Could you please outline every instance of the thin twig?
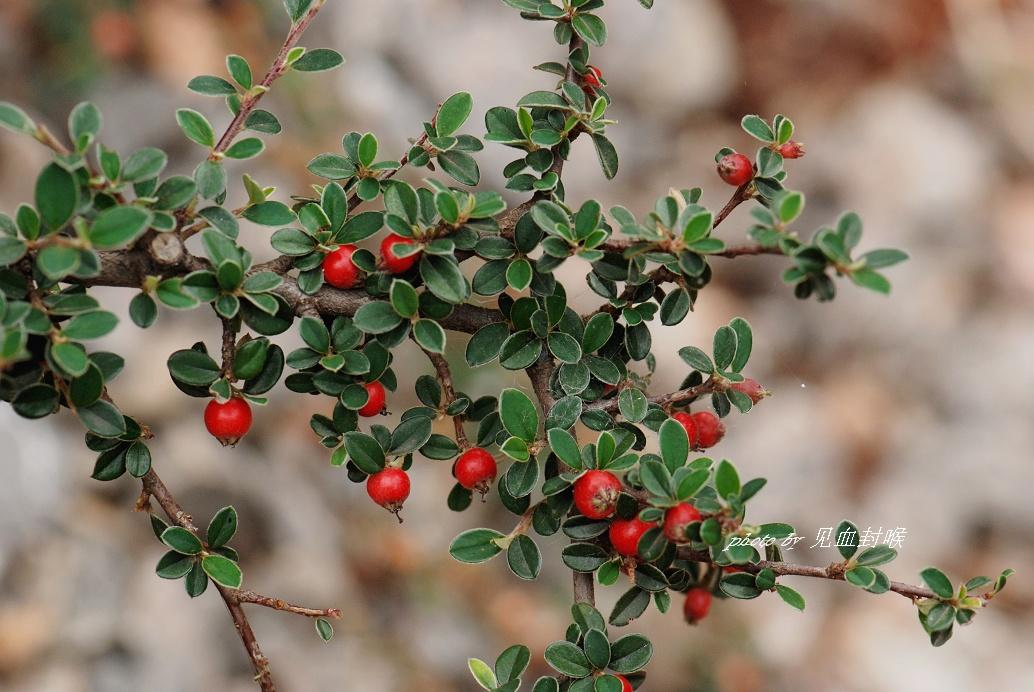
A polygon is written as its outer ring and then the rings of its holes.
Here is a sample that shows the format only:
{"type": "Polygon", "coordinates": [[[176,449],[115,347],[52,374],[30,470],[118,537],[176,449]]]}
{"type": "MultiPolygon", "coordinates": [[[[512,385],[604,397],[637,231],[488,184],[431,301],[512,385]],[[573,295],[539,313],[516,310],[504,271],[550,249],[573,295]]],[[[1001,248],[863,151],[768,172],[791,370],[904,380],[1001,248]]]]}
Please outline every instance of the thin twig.
{"type": "MultiPolygon", "coordinates": [[[[748,563],[735,566],[749,573],[756,574],[765,569],[769,569],[778,576],[799,576],[840,581],[845,581],[845,571],[843,563],[834,563],[824,568],[781,562],[763,560],[755,564],[748,563]]],[[[923,598],[939,598],[934,592],[926,588],[899,582],[891,581],[889,590],[912,600],[923,598]]],[[[681,548],[678,552],[678,557],[686,560],[708,564],[714,564],[708,553],[681,548]]]]}
{"type": "Polygon", "coordinates": [[[262,595],[249,590],[239,589],[234,592],[234,599],[240,603],[250,603],[281,611],[313,618],[321,617],[336,618],[341,618],[341,610],[336,608],[326,609],[317,609],[296,605],[277,598],[262,595]]]}

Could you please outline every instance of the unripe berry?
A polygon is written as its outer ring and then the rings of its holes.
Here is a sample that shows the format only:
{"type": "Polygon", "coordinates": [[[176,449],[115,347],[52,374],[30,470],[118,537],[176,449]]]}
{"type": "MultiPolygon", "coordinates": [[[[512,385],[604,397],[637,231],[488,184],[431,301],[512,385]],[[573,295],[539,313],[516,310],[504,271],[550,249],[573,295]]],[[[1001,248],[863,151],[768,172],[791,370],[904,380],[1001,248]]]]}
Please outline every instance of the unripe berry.
{"type": "Polygon", "coordinates": [[[690,524],[701,521],[701,515],[694,505],[687,502],[683,502],[666,511],[663,527],[665,536],[671,541],[677,543],[685,543],[689,541],[687,530],[690,524]]]}
{"type": "Polygon", "coordinates": [[[614,676],[620,681],[622,685],[621,692],[634,692],[634,688],[632,686],[630,682],[625,676],[621,675],[614,676]]]}
{"type": "Polygon", "coordinates": [[[747,395],[751,400],[753,404],[757,404],[764,398],[770,395],[770,392],[763,387],[759,382],[751,378],[744,378],[743,381],[731,384],[729,388],[747,395]]]}
{"type": "Polygon", "coordinates": [[[785,159],[795,159],[803,157],[806,153],[804,144],[791,140],[778,147],[777,151],[785,159]]]}
{"type": "Polygon", "coordinates": [[[699,587],[694,587],[687,592],[684,607],[684,614],[688,623],[695,624],[707,616],[712,602],[712,595],[710,591],[699,587]]]}
{"type": "Polygon", "coordinates": [[[693,421],[696,427],[697,433],[697,446],[701,449],[707,449],[714,446],[724,437],[726,430],[724,423],[714,413],[707,411],[703,411],[692,414],[693,421]]]}
{"type": "Polygon", "coordinates": [[[584,516],[591,519],[602,519],[612,516],[616,510],[617,501],[622,487],[619,479],[608,471],[590,470],[577,479],[574,485],[574,503],[579,512],[584,516]]]}
{"type": "Polygon", "coordinates": [[[384,408],[386,397],[385,387],[378,381],[374,381],[365,384],[364,386],[368,394],[368,400],[357,412],[360,416],[367,417],[372,417],[380,414],[384,408]]]}
{"type": "Polygon", "coordinates": [[[587,65],[587,71],[582,77],[585,85],[594,89],[602,86],[602,71],[598,68],[591,65],[587,65]]]}
{"type": "Polygon", "coordinates": [[[412,245],[415,241],[410,238],[406,238],[396,234],[390,234],[383,239],[380,245],[380,250],[384,266],[391,274],[400,274],[406,272],[416,264],[420,257],[421,253],[417,252],[403,257],[398,256],[395,252],[395,248],[400,245],[412,245]]]}
{"type": "Polygon", "coordinates": [[[460,485],[470,490],[477,490],[483,496],[487,493],[490,486],[497,476],[497,464],[493,456],[483,448],[475,447],[461,454],[454,467],[454,473],[460,485]]]}
{"type": "Polygon", "coordinates": [[[616,519],[609,526],[609,540],[617,553],[626,557],[632,557],[638,555],[638,544],[643,535],[657,524],[643,521],[637,517],[628,520],[616,519]]]}
{"type": "Polygon", "coordinates": [[[359,268],[353,263],[352,256],[358,247],[348,244],[339,247],[325,256],[322,264],[325,281],[333,287],[341,289],[351,289],[357,284],[359,276],[359,268]]]}
{"type": "Polygon", "coordinates": [[[694,448],[697,446],[698,436],[697,428],[692,415],[686,412],[678,412],[671,417],[681,424],[687,433],[690,448],[694,448]]]}
{"type": "Polygon", "coordinates": [[[407,473],[401,469],[388,467],[370,476],[367,481],[367,493],[373,501],[396,515],[401,523],[402,519],[399,514],[405,501],[408,497],[410,492],[410,480],[407,473]]]}
{"type": "Polygon", "coordinates": [[[733,153],[723,156],[719,161],[717,167],[718,173],[723,180],[730,185],[738,187],[744,185],[752,180],[754,175],[753,166],[750,159],[746,155],[739,153],[733,153]]]}
{"type": "Polygon", "coordinates": [[[252,423],[252,414],[250,406],[246,400],[240,397],[234,397],[223,404],[214,399],[209,402],[204,413],[204,420],[207,430],[224,446],[237,444],[250,428],[252,423]]]}

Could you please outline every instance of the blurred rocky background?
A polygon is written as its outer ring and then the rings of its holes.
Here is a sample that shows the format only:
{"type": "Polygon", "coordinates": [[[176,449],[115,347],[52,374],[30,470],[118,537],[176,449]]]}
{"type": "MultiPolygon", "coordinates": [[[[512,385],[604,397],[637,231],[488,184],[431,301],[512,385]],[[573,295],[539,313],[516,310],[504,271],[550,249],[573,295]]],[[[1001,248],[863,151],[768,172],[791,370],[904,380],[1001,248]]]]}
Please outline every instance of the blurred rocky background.
{"type": "MultiPolygon", "coordinates": [[[[792,166],[793,186],[809,194],[801,229],[830,222],[845,207],[866,219],[865,247],[903,246],[914,259],[890,272],[895,291],[889,299],[845,285],[835,304],[799,303],[778,278],[785,261],[771,257],[716,261],[716,279],[684,325],[657,333],[658,392],[675,388],[685,368],[674,354],[680,345],[708,342],[715,327],[740,314],[756,327],[752,373],[776,393],[747,417],[732,416],[729,435],[715,451],[771,482],[754,504],[755,519],[791,521],[807,537],[847,516],[863,527],[908,529],[892,578],[915,582],[919,568],[936,563],[958,580],[1012,566],[1021,571],[994,606],[939,651],[930,647],[909,604],[892,593],[878,598],[838,584],[795,580],[809,602],[803,616],[775,599],[717,603],[704,626],[687,627],[676,607],[665,617],[653,610],[632,627],[650,634],[658,648],[645,690],[703,691],[1020,689],[1034,678],[1034,660],[1023,654],[1032,629],[1034,504],[1031,347],[1034,343],[1034,144],[1029,125],[1034,102],[1034,2],[1022,0],[905,0],[861,3],[836,0],[662,0],[648,13],[633,0],[611,0],[605,10],[612,41],[593,55],[610,82],[622,168],[616,182],[605,184],[590,148],[580,141],[566,175],[569,197],[624,204],[641,215],[670,187],[703,186],[707,205],[720,207],[729,191],[714,175],[712,155],[721,145],[750,146],[737,123],[745,112],[790,114],[810,153],[792,166]]],[[[124,408],[156,428],[155,462],[181,502],[202,522],[225,503],[237,506],[243,526],[236,539],[249,587],[299,602],[344,609],[335,639],[323,645],[305,619],[252,607],[251,616],[283,690],[470,690],[466,657],[492,658],[512,641],[527,643],[536,654],[564,632],[571,587],[552,540],[543,577],[532,586],[514,579],[500,561],[476,568],[453,563],[445,551],[452,535],[477,524],[508,530],[513,520],[492,504],[457,515],[447,512],[448,463],[419,463],[401,528],[330,464],[306,422],[324,403],[279,390],[242,446],[224,451],[203,431],[201,401],[180,395],[166,374],[165,357],[201,337],[216,345],[218,322],[201,310],[185,315],[166,312],[146,333],[125,322],[108,341],[128,358],[113,393],[124,408]]],[[[138,487],[127,479],[106,485],[88,479],[92,463],[75,420],[27,423],[0,407],[0,688],[25,692],[251,690],[250,671],[222,604],[212,591],[190,603],[180,583],[159,580],[152,570],[162,551],[133,505],[138,487]]],[[[460,89],[475,94],[474,134],[486,109],[553,83],[530,65],[563,56],[548,30],[489,0],[395,0],[388,2],[331,2],[303,43],[340,49],[348,65],[328,75],[291,75],[278,83],[268,102],[286,125],[261,160],[236,167],[289,195],[313,182],[304,165],[350,130],[376,131],[384,150],[400,156],[441,99],[460,89]]],[[[0,98],[19,103],[57,129],[74,103],[90,98],[105,112],[104,142],[124,153],[149,143],[169,149],[175,173],[192,171],[199,153],[175,128],[174,108],[197,107],[225,125],[221,103],[185,91],[192,75],[221,72],[230,51],[247,56],[257,72],[272,59],[287,23],[274,0],[3,0],[0,11],[0,98]]],[[[48,154],[27,138],[0,135],[0,208],[9,213],[32,196],[33,177],[48,154]]],[[[478,395],[525,383],[522,376],[489,369],[459,376],[461,388],[478,395]]],[[[510,152],[492,145],[479,158],[486,185],[497,185],[510,152]]],[[[405,346],[395,360],[403,383],[431,370],[419,353],[405,346]]],[[[806,542],[789,556],[821,566],[836,556],[806,542]]],[[[722,237],[740,240],[749,222],[742,208],[722,228],[722,237]]],[[[595,302],[574,268],[566,275],[582,308],[595,302]]],[[[105,290],[102,300],[124,314],[130,292],[105,290]]],[[[268,231],[254,228],[243,233],[262,258],[268,231]]],[[[623,589],[613,587],[599,594],[606,611],[623,589]]],[[[456,336],[450,358],[462,363],[463,337],[456,336]]],[[[399,409],[414,402],[399,393],[388,402],[399,409]]]]}

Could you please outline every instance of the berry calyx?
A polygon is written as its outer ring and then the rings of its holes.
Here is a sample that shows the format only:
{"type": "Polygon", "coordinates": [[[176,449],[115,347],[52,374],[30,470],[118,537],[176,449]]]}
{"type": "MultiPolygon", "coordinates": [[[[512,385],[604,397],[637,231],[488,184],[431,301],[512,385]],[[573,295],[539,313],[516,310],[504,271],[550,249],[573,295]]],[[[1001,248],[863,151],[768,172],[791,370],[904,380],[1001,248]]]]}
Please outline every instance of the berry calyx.
{"type": "Polygon", "coordinates": [[[634,688],[632,686],[630,682],[625,676],[621,675],[614,676],[620,681],[622,685],[621,692],[634,692],[634,688]]]}
{"type": "Polygon", "coordinates": [[[408,474],[401,469],[388,467],[370,476],[367,481],[367,491],[370,498],[376,503],[396,515],[401,523],[402,519],[399,514],[405,501],[409,495],[411,486],[408,474]]]}
{"type": "Polygon", "coordinates": [[[692,418],[697,430],[697,447],[701,449],[707,449],[714,446],[724,437],[726,430],[724,423],[714,413],[707,411],[703,411],[692,414],[692,418]]]}
{"type": "Polygon", "coordinates": [[[586,87],[594,89],[602,87],[602,71],[598,68],[592,65],[586,65],[587,71],[583,76],[582,74],[583,82],[586,87]]]}
{"type": "Polygon", "coordinates": [[[380,250],[384,266],[391,274],[400,274],[406,272],[416,264],[422,253],[418,252],[403,257],[396,254],[395,248],[400,245],[413,245],[415,240],[395,234],[390,234],[380,243],[380,250]]]}
{"type": "Polygon", "coordinates": [[[686,412],[678,412],[671,417],[681,424],[687,433],[690,448],[696,448],[698,439],[698,431],[692,415],[686,412]]]}
{"type": "Polygon", "coordinates": [[[252,412],[250,406],[246,400],[240,397],[234,397],[223,404],[214,399],[209,402],[204,413],[204,421],[208,432],[216,438],[224,446],[234,446],[250,429],[252,422],[252,412]]]}
{"type": "Polygon", "coordinates": [[[795,159],[803,157],[806,153],[804,145],[802,143],[791,140],[778,147],[777,152],[785,159],[795,159]]]}
{"type": "Polygon", "coordinates": [[[738,187],[746,184],[751,181],[754,175],[753,166],[750,159],[746,155],[739,153],[732,153],[724,156],[718,161],[717,170],[720,177],[724,181],[730,185],[738,187]]]}
{"type": "Polygon", "coordinates": [[[771,394],[758,381],[751,378],[745,378],[743,381],[731,384],[730,389],[740,392],[748,396],[755,405],[771,394]]]}
{"type": "Polygon", "coordinates": [[[574,503],[579,512],[584,516],[591,519],[604,519],[613,515],[616,510],[617,502],[621,489],[621,482],[615,475],[607,471],[591,470],[581,476],[574,484],[574,503]]]}
{"type": "Polygon", "coordinates": [[[612,521],[608,533],[610,541],[616,552],[624,557],[632,557],[638,555],[638,547],[639,541],[645,533],[655,526],[655,523],[644,521],[636,517],[627,520],[619,519],[612,521]]]}
{"type": "Polygon", "coordinates": [[[708,615],[712,601],[712,595],[710,591],[699,587],[694,587],[687,591],[684,607],[684,613],[686,621],[690,624],[695,624],[706,617],[708,615]]]}
{"type": "Polygon", "coordinates": [[[384,386],[378,381],[373,381],[364,385],[368,395],[368,400],[357,412],[360,416],[367,417],[372,417],[378,415],[383,411],[386,399],[386,394],[384,386]]]}
{"type": "Polygon", "coordinates": [[[352,256],[357,249],[355,245],[347,244],[339,247],[325,256],[322,264],[325,281],[333,287],[341,289],[351,289],[358,283],[360,269],[353,263],[352,256]]]}
{"type": "Polygon", "coordinates": [[[454,467],[454,474],[461,486],[469,490],[476,490],[481,494],[483,499],[497,475],[497,464],[493,456],[483,448],[475,447],[461,454],[454,467]]]}
{"type": "Polygon", "coordinates": [[[663,527],[664,535],[674,543],[685,543],[690,541],[687,532],[690,524],[701,521],[701,515],[695,506],[687,502],[683,502],[666,511],[663,527]]]}

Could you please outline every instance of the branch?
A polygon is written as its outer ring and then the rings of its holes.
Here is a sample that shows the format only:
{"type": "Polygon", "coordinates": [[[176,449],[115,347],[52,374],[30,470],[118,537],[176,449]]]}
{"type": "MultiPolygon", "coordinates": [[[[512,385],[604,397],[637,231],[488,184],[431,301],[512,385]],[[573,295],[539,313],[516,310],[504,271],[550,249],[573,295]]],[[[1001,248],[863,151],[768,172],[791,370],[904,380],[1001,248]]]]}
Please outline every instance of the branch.
{"type": "MultiPolygon", "coordinates": [[[[718,383],[711,378],[699,385],[662,395],[647,398],[649,402],[664,408],[680,403],[691,402],[717,390],[718,383]]],[[[618,411],[619,406],[619,400],[616,396],[606,399],[602,399],[585,405],[585,410],[600,410],[608,412],[618,411]]]]}
{"type": "MultiPolygon", "coordinates": [[[[262,651],[252,628],[234,591],[216,583],[215,585],[230,614],[240,638],[248,654],[255,672],[255,679],[263,692],[277,692],[272,677],[268,659],[262,651]]],[[[200,533],[189,514],[184,511],[152,467],[141,479],[144,492],[155,499],[171,521],[189,531],[200,538],[200,533]]],[[[138,507],[148,504],[138,502],[138,507]]]]}
{"type": "Polygon", "coordinates": [[[241,101],[239,110],[232,120],[210,155],[210,159],[217,160],[230,146],[235,138],[245,126],[248,117],[276,79],[283,75],[288,68],[287,62],[288,54],[294,48],[309,25],[325,4],[326,0],[316,0],[310,9],[291,28],[276,58],[266,74],[257,86],[261,88],[253,88],[241,101]]]}
{"type": "MultiPolygon", "coordinates": [[[[444,404],[446,408],[454,402],[456,397],[450,366],[443,355],[429,351],[421,346],[422,350],[435,368],[437,378],[442,388],[444,395],[444,404]]],[[[468,449],[470,445],[463,426],[466,417],[460,414],[452,417],[455,431],[456,440],[462,450],[468,449]]]]}
{"type": "MultiPolygon", "coordinates": [[[[785,562],[763,561],[754,564],[748,563],[736,566],[744,571],[755,574],[765,569],[770,569],[778,576],[800,576],[840,581],[845,581],[843,563],[834,563],[825,568],[800,565],[785,562]]],[[[891,581],[889,590],[912,600],[923,598],[939,598],[934,592],[926,588],[899,582],[891,581]]],[[[678,557],[689,561],[710,564],[714,564],[708,553],[700,551],[694,551],[681,547],[678,552],[678,557]]]]}
{"type": "Polygon", "coordinates": [[[234,599],[239,603],[250,603],[281,611],[300,615],[311,618],[326,617],[337,619],[341,617],[341,610],[336,608],[326,609],[316,609],[295,605],[278,598],[261,595],[249,590],[239,589],[234,592],[234,599]]]}

